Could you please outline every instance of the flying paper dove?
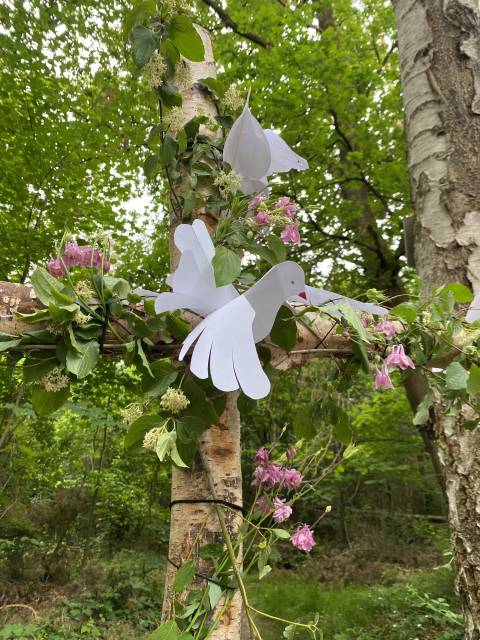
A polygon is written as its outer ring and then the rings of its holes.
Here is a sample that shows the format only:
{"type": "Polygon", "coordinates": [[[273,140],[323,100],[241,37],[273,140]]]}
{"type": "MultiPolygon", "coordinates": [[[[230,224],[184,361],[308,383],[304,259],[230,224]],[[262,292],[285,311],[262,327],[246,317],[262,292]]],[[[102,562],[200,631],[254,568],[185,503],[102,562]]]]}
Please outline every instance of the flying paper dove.
{"type": "MultiPolygon", "coordinates": [[[[265,397],[270,392],[270,383],[262,368],[255,345],[269,335],[280,307],[288,300],[298,299],[316,304],[334,304],[340,302],[346,303],[358,310],[379,314],[388,311],[380,307],[366,304],[312,287],[305,287],[303,270],[298,264],[288,261],[276,265],[245,293],[240,295],[232,285],[216,287],[213,267],[211,263],[216,251],[203,221],[197,220],[191,225],[181,224],[175,231],[174,241],[181,253],[178,269],[166,280],[174,291],[158,294],[155,304],[156,313],[181,309],[188,309],[205,317],[185,339],[178,359],[182,360],[193,345],[190,369],[198,378],[207,379],[209,374],[215,387],[223,391],[233,391],[239,388],[248,396],[254,399],[265,397]]],[[[136,290],[143,295],[151,295],[145,290],[136,290]]]]}
{"type": "Polygon", "coordinates": [[[241,189],[245,195],[262,191],[268,186],[268,176],[278,172],[285,172],[292,169],[303,170],[308,169],[308,162],[293,151],[281,137],[272,130],[264,130],[251,112],[247,104],[239,117],[233,125],[225,142],[223,155],[223,159],[230,164],[233,170],[243,177],[241,189]]]}

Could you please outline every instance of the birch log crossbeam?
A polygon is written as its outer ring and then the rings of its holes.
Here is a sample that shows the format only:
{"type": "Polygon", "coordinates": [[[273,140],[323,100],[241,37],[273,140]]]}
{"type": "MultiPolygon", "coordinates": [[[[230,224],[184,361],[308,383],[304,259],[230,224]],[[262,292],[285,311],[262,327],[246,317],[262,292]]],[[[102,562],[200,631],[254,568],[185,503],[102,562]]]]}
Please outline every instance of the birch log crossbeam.
{"type": "MultiPolygon", "coordinates": [[[[330,357],[348,357],[352,355],[351,341],[347,333],[336,333],[336,320],[318,314],[309,313],[306,320],[297,321],[297,330],[298,338],[295,347],[288,353],[267,339],[260,344],[271,352],[271,364],[275,369],[284,370],[304,364],[313,358],[330,357]]],[[[28,285],[4,282],[0,282],[0,331],[17,337],[31,330],[44,327],[44,324],[31,325],[16,317],[16,313],[28,314],[38,310],[43,306],[36,298],[32,287],[28,285]]],[[[151,358],[168,357],[176,357],[182,345],[157,343],[151,349],[151,358]]],[[[123,349],[117,338],[107,332],[104,349],[106,355],[113,355],[123,349]]],[[[183,312],[182,316],[192,328],[203,319],[192,312],[183,312]]],[[[144,315],[142,304],[130,306],[131,311],[144,315]]],[[[117,320],[117,326],[122,326],[125,339],[130,335],[123,321],[117,320]]],[[[38,345],[25,345],[25,349],[38,348],[38,345]]],[[[47,348],[51,345],[40,345],[47,348]]],[[[114,316],[111,321],[115,322],[114,316]]]]}

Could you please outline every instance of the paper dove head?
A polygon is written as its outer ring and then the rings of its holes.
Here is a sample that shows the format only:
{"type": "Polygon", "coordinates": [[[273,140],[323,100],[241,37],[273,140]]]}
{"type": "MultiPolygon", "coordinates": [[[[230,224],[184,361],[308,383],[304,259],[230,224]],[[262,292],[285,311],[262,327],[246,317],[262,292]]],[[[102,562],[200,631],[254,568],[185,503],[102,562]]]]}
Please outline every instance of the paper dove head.
{"type": "Polygon", "coordinates": [[[278,172],[285,172],[292,169],[303,170],[308,169],[308,162],[292,150],[280,136],[271,130],[264,130],[246,105],[242,113],[233,125],[225,142],[223,157],[224,161],[228,162],[234,171],[244,177],[240,188],[246,195],[262,191],[268,186],[268,176],[278,172]]]}

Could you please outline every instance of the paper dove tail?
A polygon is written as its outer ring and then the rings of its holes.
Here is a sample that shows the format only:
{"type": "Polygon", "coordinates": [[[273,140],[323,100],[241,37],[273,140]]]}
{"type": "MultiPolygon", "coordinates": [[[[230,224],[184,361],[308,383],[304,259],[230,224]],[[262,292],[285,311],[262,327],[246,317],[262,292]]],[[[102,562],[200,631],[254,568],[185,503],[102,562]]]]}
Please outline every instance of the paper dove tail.
{"type": "Polygon", "coordinates": [[[286,172],[292,169],[302,171],[308,169],[308,162],[302,157],[292,150],[286,142],[277,134],[272,130],[264,130],[270,148],[271,156],[271,163],[268,172],[269,175],[279,172],[286,172]]]}
{"type": "Polygon", "coordinates": [[[307,285],[305,289],[309,303],[316,305],[323,305],[327,310],[329,306],[337,304],[347,304],[355,311],[369,313],[376,315],[383,315],[387,314],[389,310],[387,308],[369,303],[364,303],[354,299],[349,298],[337,293],[313,287],[307,285]]]}

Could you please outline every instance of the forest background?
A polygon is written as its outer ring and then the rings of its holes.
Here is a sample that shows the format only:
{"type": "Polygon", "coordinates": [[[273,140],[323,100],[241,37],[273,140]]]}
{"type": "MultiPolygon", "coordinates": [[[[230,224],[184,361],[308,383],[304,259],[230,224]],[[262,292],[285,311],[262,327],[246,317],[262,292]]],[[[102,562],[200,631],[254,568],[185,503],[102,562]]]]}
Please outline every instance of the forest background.
{"type": "MultiPolygon", "coordinates": [[[[301,207],[302,241],[293,253],[311,283],[355,296],[375,287],[392,299],[418,287],[414,271],[406,266],[402,220],[411,214],[394,16],[390,2],[230,0],[227,4],[201,0],[191,6],[197,21],[211,32],[222,87],[237,86],[244,96],[251,89],[250,106],[264,127],[274,128],[309,161],[309,171],[289,174],[271,184],[275,194],[291,196],[301,207]]],[[[133,63],[124,30],[124,18],[131,6],[119,1],[56,3],[36,0],[1,3],[0,137],[5,147],[0,159],[0,280],[24,283],[35,266],[45,264],[67,229],[82,239],[109,237],[116,253],[116,273],[141,286],[159,291],[168,270],[168,232],[165,220],[166,189],[159,175],[145,175],[149,131],[155,120],[156,103],[133,63]]],[[[104,362],[87,381],[75,385],[73,401],[49,418],[37,416],[4,365],[0,370],[3,434],[0,439],[0,638],[142,638],[158,625],[169,518],[169,469],[144,452],[127,453],[122,446],[127,427],[121,412],[135,397],[136,373],[116,362],[104,362]]],[[[342,391],[346,419],[332,433],[339,449],[353,439],[360,451],[325,479],[299,515],[312,522],[328,504],[333,510],[318,524],[316,550],[307,558],[287,548],[270,575],[252,589],[256,603],[293,618],[318,611],[325,640],[432,638],[444,640],[462,638],[461,618],[453,593],[447,528],[442,494],[401,385],[384,393],[373,392],[371,376],[360,374],[354,385],[342,391]]],[[[256,448],[281,437],[286,445],[332,432],[328,401],[330,365],[318,362],[275,378],[273,394],[257,405],[242,408],[245,497],[248,501],[256,448]]],[[[264,625],[265,638],[277,638],[280,630],[273,623],[264,625]]]]}

